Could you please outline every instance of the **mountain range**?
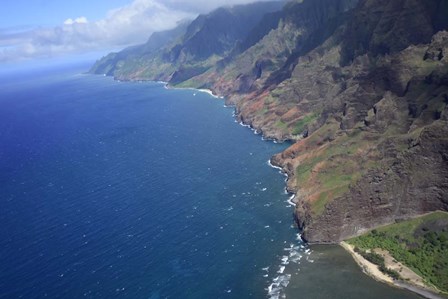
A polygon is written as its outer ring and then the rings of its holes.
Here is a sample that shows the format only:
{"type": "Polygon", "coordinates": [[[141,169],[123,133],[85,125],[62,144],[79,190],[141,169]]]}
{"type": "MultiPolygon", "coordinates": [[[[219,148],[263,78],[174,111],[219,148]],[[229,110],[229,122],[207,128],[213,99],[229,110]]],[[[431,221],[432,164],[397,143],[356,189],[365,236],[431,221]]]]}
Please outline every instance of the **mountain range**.
{"type": "Polygon", "coordinates": [[[273,157],[271,162],[283,168],[288,175],[287,189],[296,195],[296,219],[306,241],[313,243],[335,243],[376,227],[438,210],[448,211],[448,31],[448,0],[297,0],[288,2],[264,2],[221,8],[180,25],[172,30],[152,34],[147,43],[104,56],[91,68],[90,73],[111,75],[120,80],[162,80],[175,87],[207,88],[226,99],[227,104],[235,105],[237,118],[272,139],[294,142],[289,148],[273,157]]]}

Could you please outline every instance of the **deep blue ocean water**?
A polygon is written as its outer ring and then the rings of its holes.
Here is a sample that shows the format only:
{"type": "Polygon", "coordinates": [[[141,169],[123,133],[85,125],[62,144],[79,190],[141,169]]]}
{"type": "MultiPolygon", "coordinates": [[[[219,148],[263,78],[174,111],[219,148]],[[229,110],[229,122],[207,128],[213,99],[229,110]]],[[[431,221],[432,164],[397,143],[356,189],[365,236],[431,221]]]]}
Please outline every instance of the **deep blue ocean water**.
{"type": "MultiPolygon", "coordinates": [[[[336,299],[338,294],[325,287],[327,269],[336,270],[338,266],[329,261],[318,263],[326,253],[318,248],[310,251],[298,240],[287,195],[284,191],[284,177],[266,163],[272,155],[284,149],[287,145],[264,141],[250,130],[237,124],[232,116],[233,109],[223,107],[223,101],[198,91],[165,89],[161,83],[119,82],[107,77],[81,74],[77,68],[1,77],[0,91],[0,298],[267,298],[284,294],[288,282],[291,293],[297,294],[304,288],[303,298],[328,298],[305,294],[322,288],[336,299]],[[313,287],[313,264],[317,264],[319,279],[313,287]],[[300,262],[309,270],[300,272],[300,262]]],[[[351,269],[344,272],[348,278],[361,275],[359,289],[365,285],[381,292],[383,298],[394,298],[399,293],[403,299],[415,297],[375,282],[363,275],[350,259],[351,269]]],[[[376,298],[370,289],[363,298],[376,298]]],[[[336,278],[344,284],[344,276],[336,278]]],[[[342,299],[347,294],[339,290],[342,299]]],[[[363,293],[359,290],[353,298],[363,293]]]]}

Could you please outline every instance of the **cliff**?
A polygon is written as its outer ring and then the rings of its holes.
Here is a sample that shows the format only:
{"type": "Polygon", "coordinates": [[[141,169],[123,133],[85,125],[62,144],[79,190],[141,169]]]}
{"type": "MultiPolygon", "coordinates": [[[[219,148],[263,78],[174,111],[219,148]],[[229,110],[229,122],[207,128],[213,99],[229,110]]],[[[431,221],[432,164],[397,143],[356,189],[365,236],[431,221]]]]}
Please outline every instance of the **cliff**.
{"type": "Polygon", "coordinates": [[[107,73],[121,79],[167,80],[173,85],[212,89],[215,93],[225,96],[228,103],[236,105],[237,118],[261,131],[266,137],[280,140],[293,140],[294,144],[285,151],[273,157],[272,162],[282,167],[289,176],[288,191],[296,193],[296,218],[306,240],[315,243],[334,243],[378,226],[437,210],[448,210],[448,31],[448,0],[419,0],[307,0],[288,2],[281,11],[276,2],[216,10],[208,15],[200,16],[169,40],[157,51],[129,55],[126,51],[101,59],[91,71],[98,73],[107,73]],[[232,16],[232,21],[226,26],[221,25],[232,16]]]}
{"type": "Polygon", "coordinates": [[[145,44],[129,48],[117,53],[112,53],[99,60],[91,69],[91,73],[112,75],[116,78],[122,80],[161,80],[173,83],[179,83],[201,74],[217,64],[222,59],[227,56],[244,41],[248,38],[251,29],[261,21],[264,15],[277,11],[282,8],[283,2],[275,1],[273,2],[264,2],[217,9],[206,15],[201,15],[191,22],[184,22],[174,29],[169,31],[153,33],[145,44]]]}

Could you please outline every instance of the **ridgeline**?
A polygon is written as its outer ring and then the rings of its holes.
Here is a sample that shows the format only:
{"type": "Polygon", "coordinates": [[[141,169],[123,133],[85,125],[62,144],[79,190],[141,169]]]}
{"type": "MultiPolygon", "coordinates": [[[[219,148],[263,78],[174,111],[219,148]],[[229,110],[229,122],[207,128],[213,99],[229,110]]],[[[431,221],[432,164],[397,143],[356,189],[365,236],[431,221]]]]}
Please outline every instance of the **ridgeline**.
{"type": "Polygon", "coordinates": [[[173,86],[211,89],[216,94],[225,97],[228,104],[235,105],[238,119],[262,132],[266,138],[295,141],[292,146],[272,159],[272,163],[283,168],[289,177],[287,185],[289,191],[295,193],[297,223],[303,231],[303,238],[312,243],[334,243],[363,233],[376,227],[438,210],[448,211],[448,31],[448,1],[444,0],[358,0],[305,0],[287,2],[264,2],[218,9],[170,31],[153,34],[146,44],[107,55],[92,66],[91,73],[111,75],[120,80],[164,80],[173,86]]]}

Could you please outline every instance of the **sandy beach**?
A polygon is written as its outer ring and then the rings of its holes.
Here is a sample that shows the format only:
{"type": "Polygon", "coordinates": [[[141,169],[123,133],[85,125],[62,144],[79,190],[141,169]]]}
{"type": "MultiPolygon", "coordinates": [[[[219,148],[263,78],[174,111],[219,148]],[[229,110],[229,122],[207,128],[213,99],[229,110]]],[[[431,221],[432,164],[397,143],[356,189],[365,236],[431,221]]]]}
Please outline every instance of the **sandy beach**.
{"type": "Polygon", "coordinates": [[[372,263],[365,259],[359,254],[354,251],[354,247],[351,245],[345,242],[341,242],[340,245],[349,252],[360,267],[362,268],[363,272],[375,279],[389,284],[394,285],[393,280],[392,278],[382,273],[378,268],[378,266],[372,263]]]}
{"type": "Polygon", "coordinates": [[[447,297],[442,295],[434,288],[429,287],[425,285],[422,278],[406,266],[394,260],[387,251],[378,249],[374,252],[381,254],[384,258],[386,267],[397,271],[404,280],[405,281],[396,281],[383,273],[378,268],[378,266],[370,262],[354,251],[354,246],[351,245],[345,242],[341,242],[340,245],[350,253],[358,265],[362,268],[363,272],[378,281],[387,283],[393,286],[406,289],[416,293],[426,298],[433,299],[446,299],[447,297]]]}

